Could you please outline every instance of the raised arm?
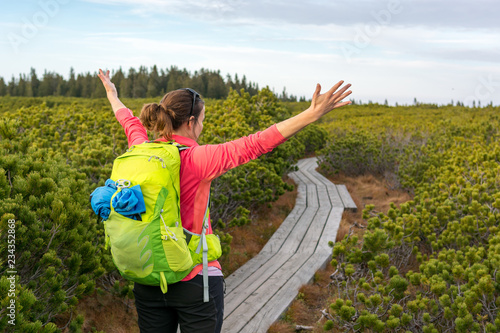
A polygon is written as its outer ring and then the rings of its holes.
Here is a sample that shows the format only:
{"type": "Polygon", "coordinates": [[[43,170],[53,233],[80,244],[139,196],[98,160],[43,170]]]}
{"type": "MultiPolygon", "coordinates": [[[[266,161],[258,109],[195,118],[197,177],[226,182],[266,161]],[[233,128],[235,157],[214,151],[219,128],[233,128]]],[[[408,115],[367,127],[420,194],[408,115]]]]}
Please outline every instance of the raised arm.
{"type": "Polygon", "coordinates": [[[115,85],[111,82],[109,75],[109,70],[107,70],[105,74],[102,70],[103,69],[99,69],[99,73],[98,76],[101,80],[103,84],[107,94],[107,97],[110,103],[114,113],[116,114],[117,111],[122,108],[126,108],[126,106],[119,100],[117,92],[115,85]]]}
{"type": "Polygon", "coordinates": [[[308,125],[316,121],[334,109],[350,104],[350,101],[343,102],[341,101],[352,93],[346,90],[352,85],[348,84],[341,88],[344,81],[340,81],[329,90],[325,94],[320,94],[321,90],[321,86],[317,84],[316,90],[313,96],[311,104],[309,108],[297,115],[281,122],[276,125],[278,130],[286,139],[292,136],[308,125]]]}
{"type": "Polygon", "coordinates": [[[142,125],[139,119],[133,115],[119,99],[115,85],[111,81],[109,75],[109,70],[104,73],[100,68],[98,76],[101,80],[107,93],[107,97],[110,103],[116,118],[120,123],[124,130],[127,137],[129,147],[133,145],[142,143],[148,140],[147,130],[142,125]],[[121,109],[125,109],[118,113],[116,112],[121,109]]]}

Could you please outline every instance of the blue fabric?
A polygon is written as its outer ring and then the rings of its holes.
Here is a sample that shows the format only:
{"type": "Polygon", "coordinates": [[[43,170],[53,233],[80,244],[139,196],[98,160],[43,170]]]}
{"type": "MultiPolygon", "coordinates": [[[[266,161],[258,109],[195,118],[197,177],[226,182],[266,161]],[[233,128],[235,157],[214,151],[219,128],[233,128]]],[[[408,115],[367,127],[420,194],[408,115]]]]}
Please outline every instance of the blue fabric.
{"type": "MultiPolygon", "coordinates": [[[[115,211],[129,218],[137,220],[141,220],[140,214],[145,213],[145,204],[140,185],[136,185],[130,188],[123,188],[113,199],[112,204],[115,211]]],[[[90,196],[91,205],[94,212],[105,220],[109,217],[110,211],[110,202],[112,197],[117,190],[117,186],[113,180],[109,179],[105,181],[105,186],[102,186],[95,189],[90,196]]]]}
{"type": "Polygon", "coordinates": [[[117,189],[115,183],[109,178],[105,183],[105,185],[97,188],[91,193],[90,198],[92,208],[94,212],[105,220],[109,217],[110,211],[110,204],[111,198],[117,189]]]}
{"type": "Polygon", "coordinates": [[[124,188],[113,198],[112,203],[113,207],[117,213],[119,213],[130,218],[135,218],[131,216],[139,215],[140,219],[140,214],[145,213],[146,209],[145,204],[140,185],[136,185],[130,188],[124,188]]]}

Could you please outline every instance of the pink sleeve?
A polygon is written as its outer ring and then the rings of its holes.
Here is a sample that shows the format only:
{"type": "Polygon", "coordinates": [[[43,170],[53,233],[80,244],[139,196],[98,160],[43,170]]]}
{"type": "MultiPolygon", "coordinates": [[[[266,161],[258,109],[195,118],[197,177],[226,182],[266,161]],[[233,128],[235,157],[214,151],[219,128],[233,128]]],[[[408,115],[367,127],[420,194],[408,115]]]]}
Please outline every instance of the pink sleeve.
{"type": "Polygon", "coordinates": [[[229,170],[256,158],[272,150],[279,145],[286,141],[277,128],[275,124],[266,130],[232,141],[217,145],[209,145],[197,146],[190,149],[189,164],[191,164],[191,169],[199,179],[204,179],[211,180],[219,176],[229,170]]]}
{"type": "Polygon", "coordinates": [[[146,129],[143,126],[138,118],[134,116],[131,110],[127,108],[118,109],[115,115],[117,119],[121,125],[123,127],[128,140],[128,146],[139,144],[149,140],[148,138],[146,129]]]}

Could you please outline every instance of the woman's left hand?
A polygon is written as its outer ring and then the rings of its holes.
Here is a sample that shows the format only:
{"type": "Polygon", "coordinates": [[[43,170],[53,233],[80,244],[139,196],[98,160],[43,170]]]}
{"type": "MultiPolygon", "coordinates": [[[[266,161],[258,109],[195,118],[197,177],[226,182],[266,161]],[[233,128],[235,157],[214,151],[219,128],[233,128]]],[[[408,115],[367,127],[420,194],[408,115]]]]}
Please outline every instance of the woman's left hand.
{"type": "Polygon", "coordinates": [[[125,105],[119,100],[117,90],[114,84],[111,82],[108,69],[105,74],[102,70],[103,69],[99,69],[99,73],[98,76],[103,84],[107,94],[107,97],[115,114],[119,109],[124,108],[125,108],[125,105]]]}
{"type": "Polygon", "coordinates": [[[99,73],[98,76],[101,80],[108,96],[113,95],[111,96],[117,97],[117,90],[114,84],[111,82],[108,69],[105,74],[102,70],[103,69],[99,69],[99,73]]]}

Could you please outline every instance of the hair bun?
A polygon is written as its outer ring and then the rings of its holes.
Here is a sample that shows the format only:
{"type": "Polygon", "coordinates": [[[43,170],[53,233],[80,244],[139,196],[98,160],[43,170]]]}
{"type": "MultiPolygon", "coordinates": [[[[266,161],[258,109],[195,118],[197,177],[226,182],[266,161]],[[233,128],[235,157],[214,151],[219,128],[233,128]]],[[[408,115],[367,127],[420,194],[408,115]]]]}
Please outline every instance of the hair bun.
{"type": "Polygon", "coordinates": [[[171,108],[167,107],[164,107],[161,103],[160,105],[160,109],[167,115],[172,119],[174,119],[176,118],[176,114],[175,113],[171,108]]]}
{"type": "Polygon", "coordinates": [[[156,107],[156,111],[159,112],[163,112],[167,113],[167,111],[163,106],[162,104],[158,104],[154,103],[156,107]]]}

